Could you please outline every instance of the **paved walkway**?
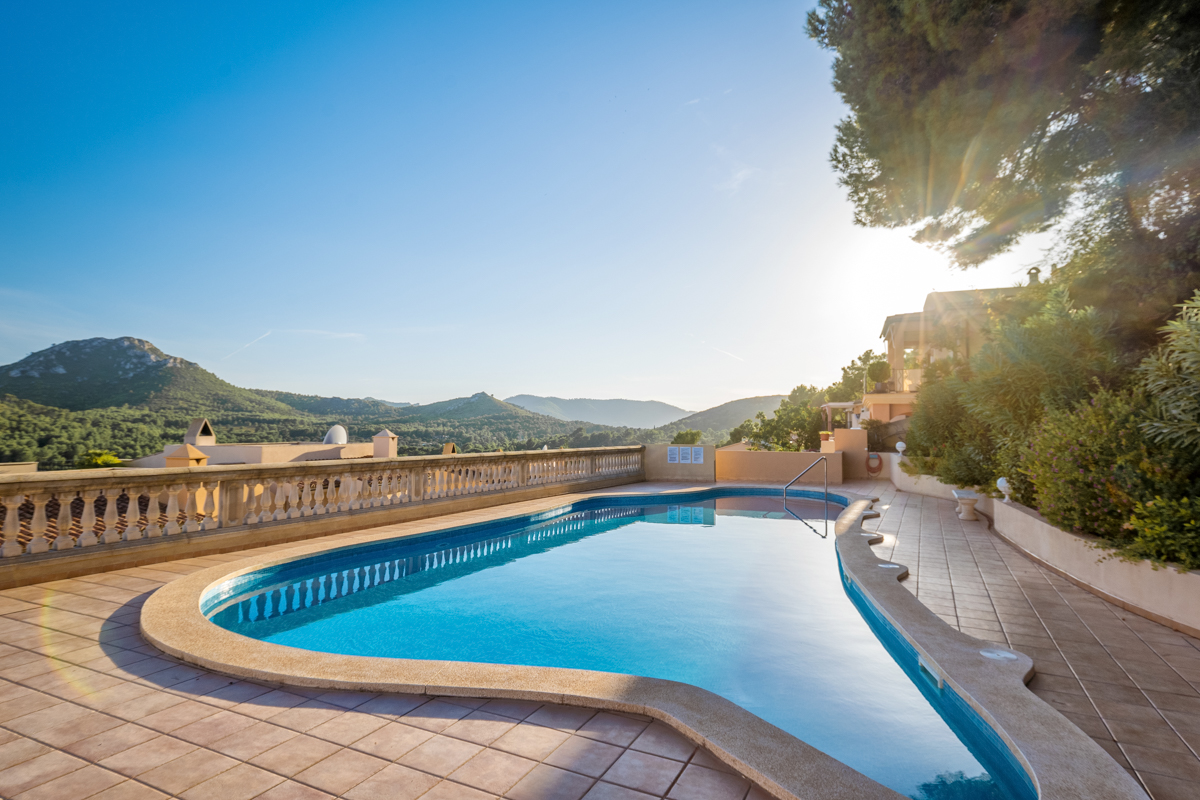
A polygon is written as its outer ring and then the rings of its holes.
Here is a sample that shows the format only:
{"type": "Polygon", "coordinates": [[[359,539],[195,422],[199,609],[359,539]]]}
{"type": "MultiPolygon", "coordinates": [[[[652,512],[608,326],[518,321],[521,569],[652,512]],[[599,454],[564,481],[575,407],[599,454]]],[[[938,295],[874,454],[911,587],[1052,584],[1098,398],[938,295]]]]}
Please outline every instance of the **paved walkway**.
{"type": "Polygon", "coordinates": [[[882,516],[863,525],[884,534],[886,540],[875,548],[878,555],[908,565],[911,575],[903,584],[945,621],[974,636],[1009,646],[1032,656],[1037,673],[1029,687],[1083,729],[1139,780],[1155,800],[1195,800],[1200,794],[1200,641],[1118,608],[1028,560],[1007,543],[988,532],[985,522],[961,522],[954,513],[954,503],[896,491],[888,481],[849,483],[846,488],[881,497],[875,508],[882,516]]]}
{"type": "MultiPolygon", "coordinates": [[[[166,657],[142,639],[137,628],[140,606],[154,589],[183,574],[248,556],[248,552],[170,562],[0,592],[0,797],[24,800],[139,800],[175,796],[193,800],[314,800],[337,797],[359,800],[485,800],[502,796],[514,800],[639,800],[668,797],[677,800],[766,800],[767,795],[665,726],[646,717],[576,707],[512,701],[305,690],[231,679],[166,657]]],[[[545,507],[544,500],[453,516],[458,524],[545,507]]],[[[443,518],[389,527],[440,527],[449,521],[443,518]]]]}
{"type": "MultiPolygon", "coordinates": [[[[0,592],[0,797],[26,800],[164,797],[283,800],[335,797],[441,800],[460,799],[645,800],[649,798],[763,800],[766,795],[664,726],[639,716],[529,703],[300,690],[235,680],[182,664],[146,645],[137,632],[138,608],[152,590],[180,575],[249,555],[245,552],[161,564],[0,592]]],[[[1196,797],[1200,790],[1200,642],[1112,606],[1028,561],[980,524],[957,521],[949,502],[897,492],[886,482],[858,482],[845,488],[879,496],[881,517],[866,524],[886,535],[878,554],[908,564],[912,574],[904,584],[947,622],[974,635],[1022,650],[1034,658],[1038,673],[1030,687],[1078,724],[1142,781],[1155,800],[1196,797]]],[[[519,512],[526,504],[456,515],[463,522],[519,512]]],[[[645,484],[622,491],[660,488],[645,484]]]]}

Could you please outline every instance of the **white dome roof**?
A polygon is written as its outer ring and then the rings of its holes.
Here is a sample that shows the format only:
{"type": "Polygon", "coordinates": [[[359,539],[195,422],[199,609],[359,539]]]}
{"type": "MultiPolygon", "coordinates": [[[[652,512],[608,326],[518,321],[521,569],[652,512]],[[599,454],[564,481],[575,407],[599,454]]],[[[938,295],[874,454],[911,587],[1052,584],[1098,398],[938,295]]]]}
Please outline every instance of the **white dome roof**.
{"type": "Polygon", "coordinates": [[[330,445],[348,444],[348,436],[346,428],[339,424],[332,426],[324,437],[323,444],[330,445]]]}

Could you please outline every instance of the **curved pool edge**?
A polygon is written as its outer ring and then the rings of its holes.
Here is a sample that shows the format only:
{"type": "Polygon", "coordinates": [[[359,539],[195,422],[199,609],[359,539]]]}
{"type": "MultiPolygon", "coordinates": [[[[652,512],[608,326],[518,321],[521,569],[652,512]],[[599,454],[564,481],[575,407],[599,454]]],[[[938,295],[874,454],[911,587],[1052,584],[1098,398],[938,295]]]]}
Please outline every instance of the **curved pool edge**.
{"type": "MultiPolygon", "coordinates": [[[[319,688],[526,699],[641,713],[667,723],[779,798],[896,798],[900,795],[725,699],[703,689],[674,681],[583,670],[337,655],[297,649],[254,640],[219,628],[203,615],[200,602],[207,592],[230,578],[327,551],[398,538],[395,531],[344,537],[336,543],[308,543],[280,552],[210,568],[173,581],[155,592],[142,608],[141,633],[158,648],[182,660],[218,672],[261,681],[319,688]]],[[[1003,649],[955,630],[927,608],[900,584],[908,568],[884,569],[869,545],[881,538],[861,528],[861,517],[875,499],[838,489],[846,507],[835,523],[836,545],[843,576],[889,627],[920,655],[924,667],[956,692],[991,730],[1031,778],[1040,798],[1147,798],[1139,785],[1097,743],[1024,686],[1033,671],[1032,660],[1015,650],[1015,660],[997,663],[980,655],[981,649],[1003,649]]],[[[588,494],[589,500],[654,501],[703,494],[712,489],[692,489],[648,494],[588,494]]],[[[536,512],[540,516],[568,512],[575,504],[556,503],[536,512]]],[[[760,487],[773,494],[779,487],[760,487]]]]}
{"type": "MultiPolygon", "coordinates": [[[[258,641],[226,630],[210,622],[200,610],[204,594],[233,577],[325,552],[403,537],[391,531],[343,538],[335,544],[307,543],[278,552],[211,567],[172,581],[154,592],[141,609],[140,626],[143,637],[158,649],[185,662],[234,677],[279,684],[328,689],[531,700],[638,713],[666,723],[781,800],[896,800],[903,796],[726,699],[704,689],[676,681],[587,670],[327,654],[258,641]]],[[[588,498],[629,502],[703,494],[706,489],[641,495],[588,494],[588,498]]],[[[855,519],[869,507],[871,500],[840,490],[837,494],[849,505],[833,527],[843,531],[852,512],[855,519]]],[[[570,511],[577,503],[558,503],[536,512],[538,518],[570,511]]],[[[413,531],[412,537],[429,531],[413,531]]],[[[499,517],[491,523],[514,517],[499,517]]]]}
{"type": "Polygon", "coordinates": [[[1026,654],[966,635],[945,622],[900,584],[909,572],[905,565],[879,558],[869,545],[882,541],[882,535],[864,530],[857,519],[853,526],[839,527],[836,545],[844,577],[877,613],[920,656],[920,666],[932,682],[939,680],[952,689],[991,730],[1026,772],[1041,800],[1077,799],[1150,800],[1138,782],[1086,733],[1026,687],[1034,672],[1033,662],[1026,654]],[[1011,660],[994,660],[984,656],[982,650],[1007,652],[1017,656],[1011,660]],[[882,568],[894,564],[898,569],[882,568]]]}

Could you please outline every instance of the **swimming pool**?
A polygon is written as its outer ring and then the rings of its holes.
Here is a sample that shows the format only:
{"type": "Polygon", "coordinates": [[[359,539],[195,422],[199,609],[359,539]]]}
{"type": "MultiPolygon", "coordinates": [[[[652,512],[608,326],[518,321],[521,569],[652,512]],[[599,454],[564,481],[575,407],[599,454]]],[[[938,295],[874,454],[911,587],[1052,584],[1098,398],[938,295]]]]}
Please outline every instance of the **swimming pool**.
{"type": "Polygon", "coordinates": [[[1027,797],[1021,774],[964,705],[925,679],[900,639],[841,576],[828,517],[835,517],[841,506],[793,500],[785,510],[780,498],[723,489],[676,498],[668,506],[637,498],[595,500],[546,514],[333,551],[240,576],[205,594],[203,609],[213,622],[231,631],[273,643],[330,653],[565,667],[642,675],[685,682],[719,694],[891,788],[912,796],[1027,797]],[[937,785],[938,775],[962,776],[948,787],[937,785]]]}

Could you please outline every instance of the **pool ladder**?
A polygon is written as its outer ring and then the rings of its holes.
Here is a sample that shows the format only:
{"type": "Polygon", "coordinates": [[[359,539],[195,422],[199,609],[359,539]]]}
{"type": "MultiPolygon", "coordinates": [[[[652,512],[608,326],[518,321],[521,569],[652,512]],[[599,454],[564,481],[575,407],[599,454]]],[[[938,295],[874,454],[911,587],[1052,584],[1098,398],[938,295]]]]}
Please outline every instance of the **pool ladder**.
{"type": "Polygon", "coordinates": [[[828,464],[826,456],[821,456],[789,482],[784,488],[783,493],[784,510],[803,523],[816,533],[823,538],[827,538],[828,534],[828,464]],[[806,521],[802,519],[787,507],[787,490],[796,482],[819,463],[824,465],[824,501],[825,505],[824,522],[825,532],[821,533],[806,521]]]}

